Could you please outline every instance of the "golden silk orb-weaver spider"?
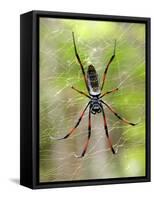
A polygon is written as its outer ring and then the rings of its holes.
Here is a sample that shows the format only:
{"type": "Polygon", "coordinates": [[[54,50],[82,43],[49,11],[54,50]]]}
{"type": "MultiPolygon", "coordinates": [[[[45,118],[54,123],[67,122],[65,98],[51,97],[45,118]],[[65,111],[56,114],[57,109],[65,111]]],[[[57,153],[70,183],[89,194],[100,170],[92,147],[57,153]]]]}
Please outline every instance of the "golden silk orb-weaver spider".
{"type": "Polygon", "coordinates": [[[134,126],[137,124],[133,123],[132,123],[127,120],[119,115],[114,109],[101,99],[105,96],[118,90],[118,88],[115,88],[109,91],[102,93],[108,70],[108,69],[111,63],[115,57],[116,47],[116,40],[115,40],[113,53],[108,62],[105,68],[102,78],[102,82],[100,85],[98,79],[98,75],[93,65],[88,65],[88,69],[86,74],[85,71],[79,55],[77,49],[75,39],[74,32],[72,32],[73,42],[75,54],[76,57],[81,69],[88,94],[75,88],[72,85],[72,89],[90,99],[88,103],[83,111],[74,127],[72,128],[68,134],[61,138],[55,138],[58,140],[66,139],[67,138],[73,134],[75,130],[79,125],[88,107],[89,107],[88,128],[88,137],[84,145],[83,151],[82,151],[81,155],[77,156],[79,158],[83,157],[85,154],[87,150],[89,142],[91,135],[91,114],[95,115],[97,113],[102,113],[102,115],[104,123],[104,128],[107,138],[109,146],[113,154],[117,153],[116,152],[112,145],[112,143],[108,132],[108,128],[107,123],[104,107],[105,106],[120,120],[127,124],[134,126]]]}

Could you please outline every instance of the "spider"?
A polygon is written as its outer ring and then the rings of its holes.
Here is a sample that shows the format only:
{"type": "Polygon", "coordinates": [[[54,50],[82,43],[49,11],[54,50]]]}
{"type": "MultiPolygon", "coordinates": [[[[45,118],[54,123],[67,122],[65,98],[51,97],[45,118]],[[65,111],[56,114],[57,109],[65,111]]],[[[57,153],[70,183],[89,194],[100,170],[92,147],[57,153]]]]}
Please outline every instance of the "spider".
{"type": "Polygon", "coordinates": [[[84,80],[87,90],[88,94],[84,92],[79,90],[72,86],[72,89],[90,99],[84,110],[82,112],[77,122],[74,127],[70,130],[68,134],[61,138],[57,138],[57,140],[60,140],[65,139],[72,135],[77,127],[78,127],[88,107],[89,107],[88,128],[88,136],[86,141],[82,152],[81,155],[75,157],[81,158],[85,155],[87,150],[91,135],[91,114],[96,115],[94,114],[101,113],[102,113],[102,115],[104,123],[104,127],[109,146],[113,154],[116,154],[116,152],[112,145],[112,142],[109,135],[106,117],[104,110],[104,106],[105,106],[120,120],[127,124],[134,126],[137,124],[133,123],[132,123],[127,120],[119,115],[114,109],[105,102],[102,98],[103,97],[118,90],[118,88],[115,88],[109,91],[102,93],[105,82],[108,69],[111,63],[115,57],[116,45],[116,39],[114,45],[114,49],[111,57],[106,66],[102,77],[102,82],[99,86],[98,75],[93,65],[89,65],[88,67],[87,74],[85,72],[84,68],[77,50],[75,39],[74,32],[72,32],[73,43],[75,54],[76,57],[79,64],[80,65],[84,80]]]}

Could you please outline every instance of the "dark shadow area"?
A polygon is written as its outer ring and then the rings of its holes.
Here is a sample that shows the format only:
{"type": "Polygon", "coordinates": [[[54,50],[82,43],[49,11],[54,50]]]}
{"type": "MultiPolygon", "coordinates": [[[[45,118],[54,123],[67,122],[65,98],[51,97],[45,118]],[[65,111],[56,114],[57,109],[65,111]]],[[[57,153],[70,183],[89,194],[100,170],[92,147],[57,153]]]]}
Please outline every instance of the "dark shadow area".
{"type": "Polygon", "coordinates": [[[16,178],[10,178],[10,181],[14,183],[19,185],[20,183],[20,179],[16,178]]]}

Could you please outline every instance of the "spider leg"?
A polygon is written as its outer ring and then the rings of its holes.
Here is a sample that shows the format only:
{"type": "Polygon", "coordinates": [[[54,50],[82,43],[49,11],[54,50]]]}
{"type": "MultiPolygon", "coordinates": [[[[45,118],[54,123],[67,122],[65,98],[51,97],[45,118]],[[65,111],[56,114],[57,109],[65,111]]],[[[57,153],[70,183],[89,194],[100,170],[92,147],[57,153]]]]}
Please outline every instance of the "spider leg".
{"type": "Polygon", "coordinates": [[[102,94],[99,98],[101,98],[109,94],[119,90],[119,88],[115,88],[110,91],[108,91],[102,94]]]}
{"type": "Polygon", "coordinates": [[[133,126],[137,125],[134,123],[132,123],[127,120],[119,115],[117,112],[112,109],[114,108],[111,108],[108,104],[101,100],[101,101],[113,114],[119,119],[125,123],[133,126]]]}
{"type": "Polygon", "coordinates": [[[102,80],[103,78],[103,81],[101,87],[101,91],[102,91],[105,81],[107,72],[109,67],[111,63],[115,57],[116,45],[116,39],[115,41],[113,53],[107,65],[106,66],[103,76],[102,80]]]}
{"type": "Polygon", "coordinates": [[[88,137],[84,145],[84,147],[82,152],[80,156],[78,156],[76,155],[77,158],[80,158],[84,157],[85,154],[87,150],[91,135],[91,113],[89,108],[89,112],[88,125],[88,137]]]}
{"type": "Polygon", "coordinates": [[[75,53],[75,55],[81,68],[84,79],[86,86],[86,87],[89,93],[89,89],[86,76],[85,73],[81,60],[77,51],[75,40],[74,32],[72,32],[73,41],[75,53]]]}
{"type": "Polygon", "coordinates": [[[73,133],[80,123],[84,115],[84,114],[90,103],[89,102],[81,114],[75,126],[70,130],[68,134],[61,138],[55,138],[58,140],[66,139],[67,138],[73,133]]]}
{"type": "Polygon", "coordinates": [[[110,138],[108,133],[108,129],[106,119],[105,113],[102,105],[102,112],[104,123],[104,127],[106,135],[108,140],[109,146],[113,154],[115,154],[116,153],[112,145],[112,142],[110,138]]]}
{"type": "Polygon", "coordinates": [[[81,94],[91,99],[91,97],[85,93],[77,89],[72,86],[71,88],[81,94]]]}

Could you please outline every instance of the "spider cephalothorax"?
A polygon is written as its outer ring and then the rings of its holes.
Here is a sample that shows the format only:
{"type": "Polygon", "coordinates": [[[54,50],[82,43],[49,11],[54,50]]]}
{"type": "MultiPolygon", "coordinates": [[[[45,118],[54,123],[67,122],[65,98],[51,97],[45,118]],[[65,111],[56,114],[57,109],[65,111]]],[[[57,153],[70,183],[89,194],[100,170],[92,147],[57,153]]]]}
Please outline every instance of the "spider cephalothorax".
{"type": "Polygon", "coordinates": [[[90,110],[92,114],[100,113],[102,110],[102,105],[101,101],[100,101],[98,96],[94,96],[94,98],[93,96],[90,102],[90,110]]]}
{"type": "Polygon", "coordinates": [[[74,33],[72,33],[75,53],[75,55],[80,66],[83,74],[83,76],[88,93],[88,94],[77,89],[72,86],[72,89],[89,98],[90,100],[81,114],[75,126],[71,129],[69,133],[63,137],[58,139],[65,139],[67,138],[73,133],[80,123],[87,108],[89,107],[88,127],[88,136],[87,140],[84,145],[84,148],[80,156],[76,156],[79,157],[83,157],[85,154],[87,150],[91,134],[91,114],[102,113],[103,118],[104,122],[104,127],[105,131],[108,141],[109,146],[113,154],[115,154],[116,153],[112,145],[112,144],[111,140],[109,136],[107,124],[106,117],[103,106],[105,105],[116,117],[125,123],[133,126],[137,124],[135,124],[130,122],[123,118],[115,111],[105,102],[101,98],[108,94],[109,94],[118,90],[118,88],[115,88],[109,91],[102,93],[103,88],[105,81],[107,72],[109,67],[111,63],[115,57],[116,41],[115,41],[113,53],[109,61],[106,66],[105,70],[103,74],[101,86],[100,84],[99,86],[98,75],[93,65],[89,65],[88,67],[87,74],[85,74],[85,72],[77,50],[75,40],[74,33]]]}

